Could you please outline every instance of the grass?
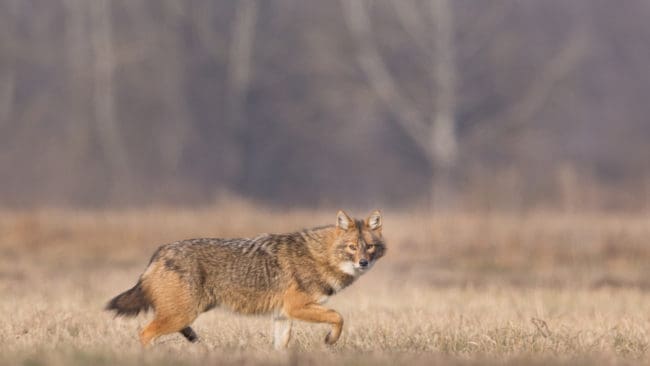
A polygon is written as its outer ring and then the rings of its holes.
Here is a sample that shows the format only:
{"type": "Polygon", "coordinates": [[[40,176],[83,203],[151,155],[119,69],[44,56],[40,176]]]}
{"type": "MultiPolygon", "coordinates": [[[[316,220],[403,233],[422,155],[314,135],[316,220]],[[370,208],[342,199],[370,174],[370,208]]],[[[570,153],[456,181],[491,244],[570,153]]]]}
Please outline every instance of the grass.
{"type": "Polygon", "coordinates": [[[334,211],[295,211],[281,212],[234,203],[225,209],[180,210],[170,209],[88,212],[65,210],[0,212],[0,363],[32,365],[51,364],[258,364],[434,364],[552,364],[624,364],[649,362],[650,266],[650,218],[642,215],[630,215],[533,213],[524,215],[454,214],[431,217],[420,213],[384,212],[389,254],[358,282],[330,300],[327,305],[341,312],[346,321],[343,336],[333,348],[322,345],[327,327],[297,322],[288,352],[274,352],[271,347],[270,318],[244,317],[217,310],[202,314],[194,325],[203,342],[189,345],[179,334],[160,338],[149,350],[140,350],[136,333],[152,315],[117,320],[102,309],[108,299],[133,285],[157,245],[179,239],[203,236],[247,236],[262,232],[283,232],[334,221],[334,211]]]}

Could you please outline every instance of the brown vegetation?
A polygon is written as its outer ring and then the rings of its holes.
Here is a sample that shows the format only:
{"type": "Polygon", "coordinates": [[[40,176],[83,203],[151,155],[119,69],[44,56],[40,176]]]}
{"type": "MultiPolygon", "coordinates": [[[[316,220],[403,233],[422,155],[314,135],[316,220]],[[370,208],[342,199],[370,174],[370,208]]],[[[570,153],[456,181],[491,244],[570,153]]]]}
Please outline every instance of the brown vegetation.
{"type": "Polygon", "coordinates": [[[116,319],[101,309],[112,295],[132,285],[158,244],[180,239],[203,236],[247,236],[262,232],[280,232],[331,222],[336,215],[328,211],[277,211],[234,203],[225,208],[192,210],[164,209],[94,212],[51,210],[0,213],[0,292],[1,328],[0,363],[102,364],[219,363],[236,364],[301,362],[357,364],[406,362],[429,363],[434,361],[459,363],[578,362],[624,363],[636,361],[647,362],[650,273],[649,217],[577,214],[535,213],[519,216],[474,213],[429,216],[413,212],[385,212],[384,232],[388,242],[389,254],[355,285],[329,300],[347,320],[340,342],[331,348],[321,345],[327,327],[297,323],[288,354],[271,351],[271,319],[239,316],[217,310],[201,315],[194,324],[203,341],[197,345],[188,343],[180,334],[162,337],[148,351],[141,350],[133,329],[144,325],[151,314],[133,319],[116,319]]]}

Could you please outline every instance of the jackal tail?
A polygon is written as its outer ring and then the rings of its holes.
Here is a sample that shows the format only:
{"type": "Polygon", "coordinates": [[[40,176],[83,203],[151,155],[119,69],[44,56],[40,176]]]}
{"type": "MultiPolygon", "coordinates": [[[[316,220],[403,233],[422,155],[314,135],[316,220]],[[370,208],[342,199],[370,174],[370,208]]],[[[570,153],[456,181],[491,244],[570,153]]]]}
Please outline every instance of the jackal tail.
{"type": "Polygon", "coordinates": [[[151,302],[147,299],[142,287],[142,282],[138,280],[138,283],[132,288],[120,294],[111,300],[107,305],[105,309],[111,311],[115,311],[117,316],[136,316],[142,311],[146,312],[151,306],[151,302]]]}

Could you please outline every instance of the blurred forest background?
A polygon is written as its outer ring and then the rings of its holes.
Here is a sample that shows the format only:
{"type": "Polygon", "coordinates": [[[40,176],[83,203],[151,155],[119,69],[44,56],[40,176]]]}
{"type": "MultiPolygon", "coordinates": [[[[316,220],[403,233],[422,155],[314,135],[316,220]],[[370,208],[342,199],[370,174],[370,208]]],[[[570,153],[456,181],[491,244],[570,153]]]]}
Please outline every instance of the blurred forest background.
{"type": "Polygon", "coordinates": [[[0,364],[156,364],[351,364],[650,364],[650,1],[644,0],[301,0],[0,0],[0,315],[0,364]],[[374,270],[329,304],[346,318],[346,328],[336,348],[320,349],[325,329],[297,323],[289,354],[271,353],[267,318],[237,317],[220,310],[203,315],[193,324],[202,341],[190,349],[180,334],[170,335],[143,354],[135,337],[146,317],[119,321],[103,310],[107,300],[132,285],[159,244],[195,237],[251,237],[263,232],[283,232],[333,222],[338,208],[360,217],[376,207],[384,210],[389,253],[374,270]]]}
{"type": "Polygon", "coordinates": [[[48,205],[100,207],[163,204],[211,204],[224,195],[235,195],[273,206],[430,206],[442,208],[521,210],[536,209],[650,211],[650,21],[650,1],[562,0],[427,1],[169,0],[0,0],[0,206],[13,207],[48,205]]]}

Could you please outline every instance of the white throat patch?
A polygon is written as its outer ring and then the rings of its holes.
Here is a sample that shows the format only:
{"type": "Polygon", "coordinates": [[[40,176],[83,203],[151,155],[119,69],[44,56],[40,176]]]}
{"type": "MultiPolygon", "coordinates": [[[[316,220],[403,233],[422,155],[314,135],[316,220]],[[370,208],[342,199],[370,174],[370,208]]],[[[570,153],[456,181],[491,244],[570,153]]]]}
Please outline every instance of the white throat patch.
{"type": "Polygon", "coordinates": [[[339,269],[343,272],[347,274],[352,276],[356,276],[358,274],[357,273],[354,267],[354,263],[350,261],[346,261],[339,264],[339,269]]]}

